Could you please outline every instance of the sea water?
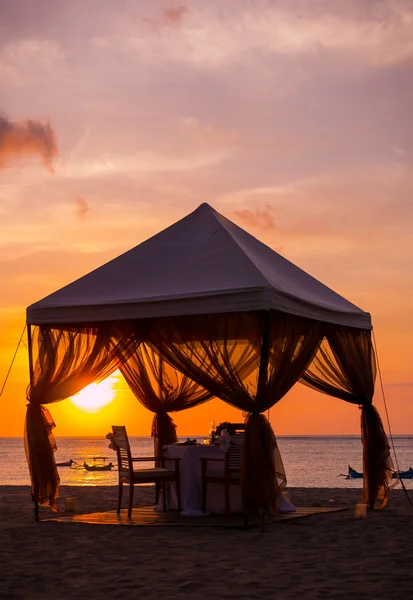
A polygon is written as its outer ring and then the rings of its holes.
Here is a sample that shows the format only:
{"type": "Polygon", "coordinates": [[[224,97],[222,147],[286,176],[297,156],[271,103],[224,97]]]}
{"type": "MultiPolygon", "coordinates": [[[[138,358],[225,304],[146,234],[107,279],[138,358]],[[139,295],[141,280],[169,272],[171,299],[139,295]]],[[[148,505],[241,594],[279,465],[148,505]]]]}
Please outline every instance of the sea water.
{"type": "MultiPolygon", "coordinates": [[[[362,471],[362,448],[359,436],[281,436],[277,438],[287,477],[289,487],[361,487],[362,480],[346,480],[342,475],[346,475],[349,465],[358,471],[362,471]]],[[[83,466],[84,460],[89,464],[93,464],[93,456],[105,456],[108,462],[116,463],[116,454],[108,447],[109,441],[103,437],[64,437],[56,438],[57,443],[56,462],[61,462],[71,459],[78,463],[70,468],[66,467],[59,468],[61,483],[67,485],[116,485],[118,476],[117,471],[86,471],[83,466]]],[[[0,438],[0,485],[26,485],[30,483],[22,438],[0,438]]],[[[413,465],[413,435],[409,436],[393,436],[400,470],[406,470],[413,465]]],[[[153,456],[153,439],[149,437],[129,437],[133,456],[153,456]]],[[[404,480],[406,487],[413,490],[413,480],[404,480]]],[[[196,438],[202,443],[204,438],[196,438]]]]}

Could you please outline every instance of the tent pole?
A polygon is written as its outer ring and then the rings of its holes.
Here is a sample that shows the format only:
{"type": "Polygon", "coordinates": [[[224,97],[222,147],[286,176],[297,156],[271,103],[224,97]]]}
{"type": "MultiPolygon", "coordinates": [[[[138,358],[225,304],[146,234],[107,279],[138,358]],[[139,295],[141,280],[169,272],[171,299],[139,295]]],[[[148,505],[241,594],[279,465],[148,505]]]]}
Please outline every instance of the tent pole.
{"type": "MultiPolygon", "coordinates": [[[[33,362],[32,339],[32,335],[31,326],[29,323],[27,326],[28,352],[29,362],[29,368],[30,388],[32,391],[34,384],[34,373],[33,362]]],[[[35,498],[34,505],[34,518],[37,523],[39,520],[38,489],[37,473],[33,472],[32,474],[33,478],[33,489],[35,498]]]]}
{"type": "Polygon", "coordinates": [[[267,382],[268,370],[269,357],[270,349],[270,324],[271,314],[269,310],[267,310],[265,316],[263,333],[262,342],[261,354],[258,379],[257,392],[257,396],[259,396],[261,391],[265,388],[267,382]]]}
{"type": "MultiPolygon", "coordinates": [[[[262,345],[261,352],[257,388],[257,397],[258,399],[261,393],[265,388],[267,382],[270,347],[270,330],[271,314],[269,310],[265,311],[264,324],[262,339],[262,345]]],[[[244,529],[248,529],[248,523],[249,521],[247,513],[244,516],[244,529]]],[[[263,533],[264,521],[262,520],[261,528],[262,527],[261,533],[263,533]]]]}
{"type": "Polygon", "coordinates": [[[158,388],[159,400],[162,400],[163,396],[163,358],[161,354],[159,354],[159,375],[158,388]]]}

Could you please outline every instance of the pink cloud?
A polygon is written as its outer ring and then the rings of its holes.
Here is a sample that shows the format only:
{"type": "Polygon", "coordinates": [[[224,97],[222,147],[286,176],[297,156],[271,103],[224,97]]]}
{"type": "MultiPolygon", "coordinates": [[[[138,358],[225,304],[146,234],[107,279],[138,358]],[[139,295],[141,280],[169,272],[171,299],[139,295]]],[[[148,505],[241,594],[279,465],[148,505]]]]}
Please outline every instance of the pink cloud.
{"type": "Polygon", "coordinates": [[[178,5],[180,6],[167,8],[163,12],[161,19],[156,19],[147,17],[143,17],[142,21],[146,24],[151,28],[152,28],[153,32],[159,34],[162,27],[173,26],[179,25],[182,21],[184,15],[190,11],[185,5],[178,5]]]}
{"type": "Polygon", "coordinates": [[[77,196],[75,200],[76,204],[76,208],[77,216],[79,219],[83,219],[87,217],[87,216],[92,210],[84,198],[80,196],[77,196]]]}
{"type": "Polygon", "coordinates": [[[165,8],[161,18],[152,19],[149,17],[143,17],[142,21],[152,29],[155,34],[160,34],[162,28],[171,26],[172,27],[181,23],[184,15],[189,12],[188,7],[181,5],[169,8],[165,8]]]}
{"type": "Polygon", "coordinates": [[[246,209],[235,211],[234,215],[240,220],[243,225],[254,227],[263,231],[274,231],[277,227],[275,219],[275,211],[270,205],[266,205],[262,208],[256,208],[252,210],[246,209]]]}
{"type": "Polygon", "coordinates": [[[163,23],[166,25],[170,25],[177,24],[181,22],[184,15],[189,12],[187,7],[182,5],[177,6],[179,7],[174,7],[165,9],[163,15],[163,23]]]}

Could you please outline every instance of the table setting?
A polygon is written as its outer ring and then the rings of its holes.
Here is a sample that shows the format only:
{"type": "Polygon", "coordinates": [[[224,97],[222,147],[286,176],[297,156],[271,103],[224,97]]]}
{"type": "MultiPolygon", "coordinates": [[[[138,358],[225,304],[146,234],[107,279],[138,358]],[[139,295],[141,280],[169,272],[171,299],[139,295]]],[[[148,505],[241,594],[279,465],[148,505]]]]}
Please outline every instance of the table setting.
{"type": "MultiPolygon", "coordinates": [[[[207,437],[200,443],[195,439],[186,438],[187,440],[164,446],[163,451],[166,458],[174,459],[179,458],[180,466],[181,493],[183,505],[182,516],[194,517],[205,516],[211,514],[223,514],[225,510],[223,492],[223,486],[211,483],[208,487],[206,507],[206,512],[202,512],[202,486],[201,459],[208,459],[209,469],[219,475],[224,474],[225,455],[229,448],[231,443],[243,443],[244,432],[242,430],[243,424],[222,423],[215,428],[215,421],[211,420],[210,429],[207,437]]],[[[231,513],[242,513],[242,501],[240,485],[231,486],[230,495],[231,513]]],[[[177,499],[174,485],[167,485],[167,501],[168,509],[177,508],[177,499]]],[[[281,492],[279,507],[280,512],[292,512],[296,510],[294,506],[281,492]]]]}

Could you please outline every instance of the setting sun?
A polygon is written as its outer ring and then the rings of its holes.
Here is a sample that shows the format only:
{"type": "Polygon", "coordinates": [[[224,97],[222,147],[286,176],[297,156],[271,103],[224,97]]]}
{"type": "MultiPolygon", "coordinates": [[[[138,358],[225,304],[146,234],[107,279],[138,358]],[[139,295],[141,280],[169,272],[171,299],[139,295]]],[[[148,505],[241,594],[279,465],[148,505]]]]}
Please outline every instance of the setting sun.
{"type": "Polygon", "coordinates": [[[102,408],[114,400],[116,392],[115,391],[114,386],[117,380],[117,375],[115,372],[100,383],[93,383],[87,386],[77,394],[69,398],[72,404],[84,412],[93,413],[97,412],[102,408]]]}

